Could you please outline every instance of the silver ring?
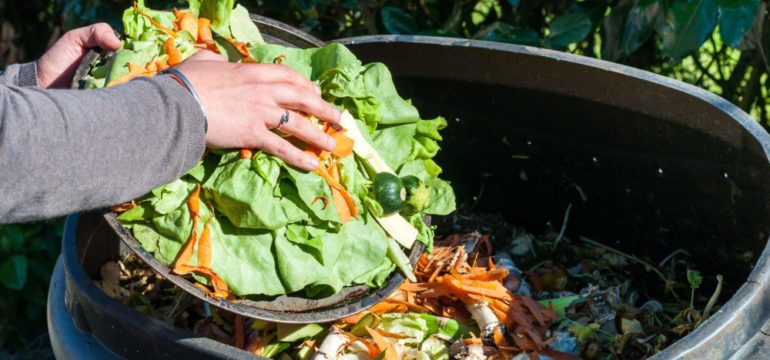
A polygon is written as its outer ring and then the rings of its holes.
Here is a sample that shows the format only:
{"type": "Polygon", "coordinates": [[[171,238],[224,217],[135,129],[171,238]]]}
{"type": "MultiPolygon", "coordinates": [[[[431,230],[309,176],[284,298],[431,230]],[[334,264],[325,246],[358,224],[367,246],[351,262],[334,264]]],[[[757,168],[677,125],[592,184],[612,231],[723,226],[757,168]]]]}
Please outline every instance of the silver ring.
{"type": "Polygon", "coordinates": [[[285,124],[289,122],[290,114],[288,110],[286,110],[286,112],[282,115],[280,120],[276,128],[277,129],[281,129],[281,127],[285,124]]]}

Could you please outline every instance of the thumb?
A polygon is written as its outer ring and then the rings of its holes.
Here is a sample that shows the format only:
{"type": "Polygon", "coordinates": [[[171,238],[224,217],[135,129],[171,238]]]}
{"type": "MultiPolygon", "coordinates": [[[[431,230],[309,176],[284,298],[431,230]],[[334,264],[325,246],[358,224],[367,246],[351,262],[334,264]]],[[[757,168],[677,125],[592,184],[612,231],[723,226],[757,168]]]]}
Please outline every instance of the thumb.
{"type": "Polygon", "coordinates": [[[107,23],[98,23],[87,27],[74,30],[73,38],[82,48],[87,49],[97,46],[105,50],[113,51],[117,50],[121,47],[121,43],[114,31],[107,23]]]}

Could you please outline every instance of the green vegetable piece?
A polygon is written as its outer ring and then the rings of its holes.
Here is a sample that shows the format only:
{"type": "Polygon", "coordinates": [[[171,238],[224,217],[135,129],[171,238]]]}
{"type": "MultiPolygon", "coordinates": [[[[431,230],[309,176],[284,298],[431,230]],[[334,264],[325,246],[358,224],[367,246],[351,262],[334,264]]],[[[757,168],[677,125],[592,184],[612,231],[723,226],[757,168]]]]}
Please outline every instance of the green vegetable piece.
{"type": "Polygon", "coordinates": [[[431,191],[430,190],[421,179],[413,175],[409,175],[401,178],[402,181],[407,192],[407,199],[406,203],[409,209],[409,213],[420,212],[427,208],[429,204],[431,191]]]}
{"type": "Polygon", "coordinates": [[[566,308],[570,306],[570,304],[576,300],[580,299],[580,295],[574,295],[558,298],[539,300],[538,302],[547,308],[553,307],[553,311],[561,318],[565,316],[566,308]]]}
{"type": "Polygon", "coordinates": [[[278,341],[291,343],[296,341],[305,339],[320,334],[325,328],[317,324],[291,324],[277,323],[277,337],[278,341]]]}
{"type": "Polygon", "coordinates": [[[390,260],[399,268],[409,280],[413,282],[418,282],[413,272],[409,259],[395,240],[391,238],[388,238],[388,246],[387,255],[390,260]]]}
{"type": "Polygon", "coordinates": [[[363,317],[355,324],[351,328],[349,332],[354,335],[360,337],[364,337],[368,335],[367,327],[371,328],[375,328],[379,325],[381,321],[379,317],[373,313],[369,313],[363,317]]]}
{"type": "Polygon", "coordinates": [[[703,279],[699,271],[695,270],[687,270],[687,279],[692,289],[694,290],[699,288],[701,284],[703,279]]]}
{"type": "Polygon", "coordinates": [[[596,332],[600,328],[600,324],[594,322],[584,326],[577,322],[573,322],[569,325],[568,329],[577,339],[579,343],[583,343],[590,339],[596,332]]]}
{"type": "Polygon", "coordinates": [[[421,318],[428,325],[428,335],[439,335],[448,338],[452,341],[456,340],[469,334],[473,329],[470,328],[453,319],[422,313],[411,313],[409,314],[421,318]]]}
{"type": "Polygon", "coordinates": [[[389,215],[398,212],[404,207],[406,198],[406,191],[400,178],[393,174],[387,173],[378,173],[375,178],[373,184],[373,190],[375,199],[382,205],[383,215],[389,215]]]}

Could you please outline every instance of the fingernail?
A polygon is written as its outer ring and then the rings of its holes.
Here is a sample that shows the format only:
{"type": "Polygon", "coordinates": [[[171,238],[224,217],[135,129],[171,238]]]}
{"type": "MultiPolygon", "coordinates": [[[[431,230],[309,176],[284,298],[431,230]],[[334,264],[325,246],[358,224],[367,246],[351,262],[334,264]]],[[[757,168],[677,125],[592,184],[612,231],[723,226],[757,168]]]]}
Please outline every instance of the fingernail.
{"type": "Polygon", "coordinates": [[[334,115],[337,120],[337,121],[341,120],[341,112],[336,108],[334,108],[334,115]]]}
{"type": "Polygon", "coordinates": [[[318,85],[314,84],[314,86],[316,94],[320,96],[322,94],[322,90],[321,89],[318,85]]]}
{"type": "Polygon", "coordinates": [[[311,157],[309,157],[307,161],[308,166],[309,170],[314,170],[318,168],[319,164],[319,160],[315,158],[311,157]]]}
{"type": "Polygon", "coordinates": [[[333,138],[329,136],[327,136],[327,147],[326,145],[327,150],[331,150],[330,151],[336,148],[336,140],[333,138]]]}

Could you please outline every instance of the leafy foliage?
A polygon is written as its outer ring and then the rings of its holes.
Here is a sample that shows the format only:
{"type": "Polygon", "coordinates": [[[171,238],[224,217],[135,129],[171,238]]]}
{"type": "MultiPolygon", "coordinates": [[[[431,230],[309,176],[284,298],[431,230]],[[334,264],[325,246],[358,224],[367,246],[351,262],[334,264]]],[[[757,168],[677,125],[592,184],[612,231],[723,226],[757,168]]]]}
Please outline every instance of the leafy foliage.
{"type": "MultiPolygon", "coordinates": [[[[474,0],[441,1],[437,0],[241,0],[241,4],[251,11],[289,23],[324,39],[386,33],[463,37],[551,48],[622,63],[688,82],[718,94],[748,112],[764,126],[770,121],[767,84],[770,67],[767,56],[770,51],[770,32],[767,1],[753,0],[474,0]]],[[[0,288],[0,346],[18,346],[45,327],[43,313],[44,295],[36,301],[24,300],[34,292],[44,294],[48,274],[55,258],[55,252],[32,250],[44,239],[57,247],[56,226],[47,224],[13,227],[18,230],[3,230],[4,243],[0,243],[0,271],[6,274],[0,288]],[[24,235],[22,244],[7,252],[3,244],[15,244],[18,238],[4,233],[19,231],[24,235]],[[22,286],[22,291],[12,289],[22,286]]],[[[128,0],[29,0],[0,2],[0,23],[3,35],[0,39],[0,64],[28,61],[37,58],[50,43],[68,29],[99,21],[106,21],[117,27],[128,0]]],[[[178,1],[154,0],[145,3],[152,8],[187,7],[178,1]]]]}
{"type": "Polygon", "coordinates": [[[0,225],[0,349],[17,349],[25,346],[28,342],[46,329],[46,315],[45,308],[48,284],[59,250],[61,227],[61,220],[31,225],[0,225]]]}

